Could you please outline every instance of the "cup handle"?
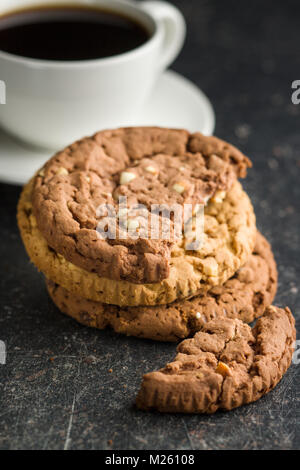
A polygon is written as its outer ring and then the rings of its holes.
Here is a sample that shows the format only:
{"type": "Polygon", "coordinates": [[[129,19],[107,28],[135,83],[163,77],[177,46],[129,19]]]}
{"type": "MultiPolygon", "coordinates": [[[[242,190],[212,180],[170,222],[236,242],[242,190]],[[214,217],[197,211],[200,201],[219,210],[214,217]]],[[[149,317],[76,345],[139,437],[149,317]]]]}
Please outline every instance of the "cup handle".
{"type": "Polygon", "coordinates": [[[166,69],[176,58],[183,46],[186,34],[186,25],[185,20],[181,12],[175,7],[169,3],[162,1],[144,0],[139,6],[145,11],[155,18],[157,21],[162,23],[164,30],[164,35],[163,48],[158,66],[162,70],[166,69]]]}

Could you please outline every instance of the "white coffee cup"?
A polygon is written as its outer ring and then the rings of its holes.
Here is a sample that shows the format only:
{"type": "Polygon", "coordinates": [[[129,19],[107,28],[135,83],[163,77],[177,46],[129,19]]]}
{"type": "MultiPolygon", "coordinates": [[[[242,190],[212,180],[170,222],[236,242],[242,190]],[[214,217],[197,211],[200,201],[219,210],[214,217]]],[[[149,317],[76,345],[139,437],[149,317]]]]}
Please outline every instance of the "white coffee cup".
{"type": "Polygon", "coordinates": [[[0,79],[6,84],[6,105],[0,105],[0,126],[16,137],[35,146],[53,149],[58,149],[85,135],[89,135],[103,128],[133,125],[143,105],[149,96],[157,78],[177,56],[182,47],[185,36],[185,22],[181,13],[169,3],[158,1],[145,1],[140,3],[126,0],[43,0],[1,0],[0,15],[19,8],[43,5],[76,4],[100,7],[121,13],[139,22],[150,32],[149,40],[134,50],[112,57],[93,60],[65,62],[32,59],[14,55],[0,51],[0,79]]]}

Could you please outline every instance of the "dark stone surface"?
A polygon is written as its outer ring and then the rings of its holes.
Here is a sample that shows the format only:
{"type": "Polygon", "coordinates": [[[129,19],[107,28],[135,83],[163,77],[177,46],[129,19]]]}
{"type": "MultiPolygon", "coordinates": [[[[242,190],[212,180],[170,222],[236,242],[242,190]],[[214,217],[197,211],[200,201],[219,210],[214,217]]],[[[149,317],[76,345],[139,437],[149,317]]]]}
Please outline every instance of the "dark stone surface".
{"type": "MultiPolygon", "coordinates": [[[[119,336],[109,331],[99,332],[85,328],[59,313],[48,298],[41,277],[29,262],[20,240],[15,219],[16,206],[20,188],[0,184],[0,267],[0,340],[5,341],[8,353],[6,365],[0,365],[0,448],[25,449],[206,449],[286,449],[299,448],[299,365],[294,364],[276,389],[258,402],[228,413],[218,413],[212,416],[168,416],[139,412],[132,406],[143,373],[161,366],[174,355],[174,345],[157,343],[119,336]]],[[[279,268],[279,289],[275,304],[289,306],[299,320],[299,280],[300,137],[299,128],[300,106],[291,104],[291,81],[300,78],[299,32],[300,28],[300,4],[296,1],[253,1],[249,2],[200,0],[176,0],[177,4],[185,14],[189,30],[186,46],[173,68],[193,80],[211,97],[217,116],[216,134],[238,145],[253,159],[254,165],[244,185],[255,205],[258,226],[272,243],[279,268]]]]}

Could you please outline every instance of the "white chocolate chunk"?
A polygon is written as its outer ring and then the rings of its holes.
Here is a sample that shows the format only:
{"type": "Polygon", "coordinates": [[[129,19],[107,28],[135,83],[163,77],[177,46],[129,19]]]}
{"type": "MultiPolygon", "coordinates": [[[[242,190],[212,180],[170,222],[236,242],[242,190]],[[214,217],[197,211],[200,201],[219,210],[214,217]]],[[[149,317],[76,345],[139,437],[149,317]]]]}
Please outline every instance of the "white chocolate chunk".
{"type": "Polygon", "coordinates": [[[138,220],[134,219],[129,219],[127,223],[128,230],[132,231],[137,230],[135,229],[139,228],[139,224],[140,225],[138,220]]]}
{"type": "Polygon", "coordinates": [[[204,265],[203,264],[204,273],[208,275],[208,276],[212,276],[214,277],[218,276],[218,265],[215,259],[211,258],[210,259],[206,259],[204,265]]]}
{"type": "Polygon", "coordinates": [[[156,167],[149,165],[151,166],[147,166],[145,169],[146,171],[153,174],[157,174],[158,172],[157,168],[154,168],[156,167]]]}
{"type": "Polygon", "coordinates": [[[136,175],[134,173],[128,172],[122,172],[120,178],[120,184],[127,184],[132,181],[132,180],[136,178],[136,175]]]}
{"type": "Polygon", "coordinates": [[[68,175],[69,173],[67,169],[63,167],[61,167],[56,171],[56,175],[68,175]]]}
{"type": "Polygon", "coordinates": [[[185,188],[182,183],[176,183],[173,185],[173,189],[180,194],[182,194],[185,190],[185,188]]]}
{"type": "Polygon", "coordinates": [[[211,199],[212,202],[218,203],[222,203],[226,195],[226,192],[224,191],[217,191],[213,197],[211,199]]]}

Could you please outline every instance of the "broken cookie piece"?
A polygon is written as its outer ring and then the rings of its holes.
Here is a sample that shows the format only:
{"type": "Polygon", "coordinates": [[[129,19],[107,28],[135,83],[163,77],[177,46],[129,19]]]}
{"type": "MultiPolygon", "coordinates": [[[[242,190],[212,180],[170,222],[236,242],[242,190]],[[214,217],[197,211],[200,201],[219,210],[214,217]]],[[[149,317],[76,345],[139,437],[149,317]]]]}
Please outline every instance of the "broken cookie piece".
{"type": "Polygon", "coordinates": [[[159,371],[149,373],[145,375],[136,401],[138,408],[145,410],[157,410],[161,412],[200,413],[215,413],[218,409],[229,410],[256,401],[275,387],[291,364],[295,338],[295,322],[290,310],[277,308],[272,306],[266,309],[264,314],[257,322],[253,329],[238,319],[223,318],[210,321],[191,339],[184,340],[177,348],[178,353],[174,361],[159,371]]]}

